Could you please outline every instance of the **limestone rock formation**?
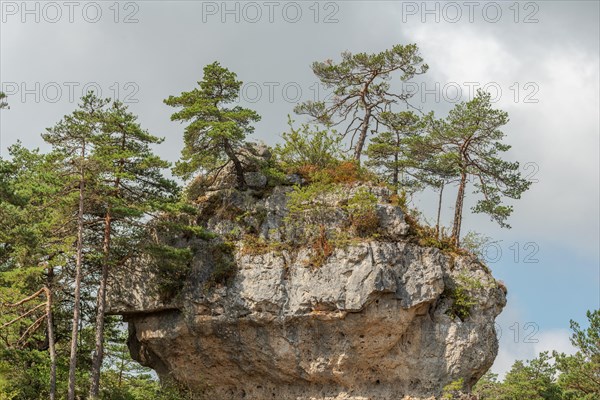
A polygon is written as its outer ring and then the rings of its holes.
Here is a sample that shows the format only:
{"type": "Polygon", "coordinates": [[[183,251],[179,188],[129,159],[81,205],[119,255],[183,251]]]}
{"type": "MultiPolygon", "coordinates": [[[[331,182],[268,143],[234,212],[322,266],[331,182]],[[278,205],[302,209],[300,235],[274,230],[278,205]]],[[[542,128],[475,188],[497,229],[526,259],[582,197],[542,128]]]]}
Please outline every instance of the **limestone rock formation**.
{"type": "MultiPolygon", "coordinates": [[[[422,398],[439,395],[446,384],[461,378],[470,387],[492,366],[498,346],[493,322],[505,304],[505,293],[485,266],[473,256],[443,252],[436,248],[422,246],[415,240],[400,208],[391,204],[391,193],[385,188],[355,184],[346,186],[323,201],[330,207],[328,229],[343,233],[349,229],[348,199],[365,188],[376,197],[377,234],[335,245],[316,267],[310,263],[316,249],[308,245],[291,248],[286,242],[300,228],[288,214],[289,186],[278,186],[262,192],[238,192],[225,188],[204,192],[197,203],[203,217],[199,223],[219,236],[212,239],[181,239],[180,245],[195,249],[187,278],[180,292],[167,299],[157,293],[155,277],[142,261],[128,272],[113,279],[109,299],[111,313],[124,315],[130,330],[129,347],[135,359],[155,369],[162,378],[169,378],[205,394],[207,399],[290,400],[360,399],[395,400],[409,396],[422,398]],[[231,244],[231,259],[236,273],[224,284],[210,279],[223,265],[223,255],[214,251],[215,243],[222,243],[224,236],[231,244]],[[467,310],[460,308],[465,297],[470,304],[467,310]]],[[[266,180],[255,170],[252,180],[263,186],[266,180]]]]}

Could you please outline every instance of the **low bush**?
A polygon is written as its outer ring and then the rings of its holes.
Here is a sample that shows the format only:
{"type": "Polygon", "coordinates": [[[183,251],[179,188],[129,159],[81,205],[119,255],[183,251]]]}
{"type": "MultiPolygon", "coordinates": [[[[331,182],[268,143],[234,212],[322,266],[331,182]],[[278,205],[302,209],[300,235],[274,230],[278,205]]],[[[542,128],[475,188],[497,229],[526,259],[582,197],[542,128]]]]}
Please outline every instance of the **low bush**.
{"type": "Polygon", "coordinates": [[[327,235],[327,233],[324,227],[320,225],[319,235],[313,240],[311,248],[312,252],[310,257],[308,261],[308,266],[314,268],[318,268],[325,264],[328,258],[333,254],[334,248],[327,235]]]}
{"type": "Polygon", "coordinates": [[[452,304],[446,313],[453,319],[458,317],[461,321],[465,321],[470,315],[472,307],[478,303],[475,298],[471,296],[470,292],[483,289],[484,285],[476,279],[463,274],[460,274],[455,280],[454,287],[446,290],[446,296],[452,299],[452,304]]]}
{"type": "Polygon", "coordinates": [[[379,219],[377,215],[377,197],[365,188],[360,188],[348,201],[346,208],[350,216],[351,225],[356,235],[360,237],[369,237],[375,234],[379,227],[379,219]]]}
{"type": "Polygon", "coordinates": [[[211,244],[210,251],[214,265],[209,282],[209,286],[212,286],[221,284],[226,285],[234,278],[237,271],[237,265],[235,259],[235,245],[231,242],[218,241],[211,244]]]}
{"type": "Polygon", "coordinates": [[[291,131],[282,133],[283,143],[275,146],[274,153],[283,169],[292,172],[296,172],[304,166],[308,165],[313,166],[318,169],[326,168],[333,164],[343,156],[342,143],[342,138],[335,131],[319,130],[307,124],[303,124],[298,130],[293,127],[293,121],[289,117],[288,122],[291,131]]]}

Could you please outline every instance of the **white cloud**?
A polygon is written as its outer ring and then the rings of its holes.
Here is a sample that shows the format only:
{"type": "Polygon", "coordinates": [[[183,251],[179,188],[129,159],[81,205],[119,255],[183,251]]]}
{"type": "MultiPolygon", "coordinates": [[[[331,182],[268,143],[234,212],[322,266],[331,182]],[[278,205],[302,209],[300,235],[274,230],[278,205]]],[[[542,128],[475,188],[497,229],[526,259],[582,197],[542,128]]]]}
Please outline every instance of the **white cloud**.
{"type": "Polygon", "coordinates": [[[413,35],[423,52],[430,61],[431,71],[436,77],[449,81],[461,83],[468,82],[478,82],[484,84],[491,82],[503,82],[510,78],[513,72],[520,67],[520,61],[516,56],[501,39],[491,34],[479,31],[475,25],[459,26],[449,29],[444,24],[430,25],[421,24],[413,31],[413,35]]]}

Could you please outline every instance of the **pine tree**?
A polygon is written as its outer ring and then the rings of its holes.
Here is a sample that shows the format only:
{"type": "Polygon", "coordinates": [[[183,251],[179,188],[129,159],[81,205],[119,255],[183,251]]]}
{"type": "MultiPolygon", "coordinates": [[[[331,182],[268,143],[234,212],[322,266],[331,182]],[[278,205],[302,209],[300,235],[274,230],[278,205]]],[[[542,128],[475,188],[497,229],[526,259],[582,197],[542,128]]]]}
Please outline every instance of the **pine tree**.
{"type": "Polygon", "coordinates": [[[368,157],[367,166],[371,167],[378,171],[382,177],[398,191],[419,185],[419,181],[414,178],[413,173],[415,169],[413,161],[409,152],[409,138],[422,134],[422,125],[418,116],[411,112],[403,112],[397,113],[387,112],[381,114],[380,119],[388,130],[379,133],[372,138],[366,152],[368,157]]]}
{"type": "Polygon", "coordinates": [[[511,369],[506,375],[503,385],[505,394],[501,399],[562,400],[562,391],[556,383],[556,367],[551,363],[551,359],[548,352],[541,352],[537,358],[526,362],[516,361],[513,365],[511,369]]]}
{"type": "Polygon", "coordinates": [[[97,299],[97,307],[95,337],[95,349],[92,364],[90,398],[98,398],[100,377],[104,348],[104,329],[107,281],[112,268],[123,266],[132,255],[127,249],[137,248],[147,219],[170,202],[174,201],[179,190],[176,183],[163,177],[162,170],[169,167],[169,163],[161,159],[152,152],[150,145],[161,143],[162,139],[151,135],[140,126],[135,115],[128,111],[127,107],[117,100],[103,115],[101,131],[95,140],[92,156],[96,163],[99,177],[96,181],[94,189],[99,203],[95,208],[101,210],[103,222],[102,227],[101,271],[97,299]]]}
{"type": "Polygon", "coordinates": [[[471,101],[458,104],[449,114],[445,121],[434,126],[427,138],[421,141],[421,147],[437,165],[442,166],[441,170],[457,176],[459,184],[455,207],[452,237],[455,245],[459,245],[464,200],[469,177],[474,179],[475,193],[483,195],[473,208],[473,212],[487,214],[501,226],[511,228],[506,222],[514,207],[503,204],[503,198],[519,199],[524,191],[532,184],[521,176],[518,162],[510,162],[500,158],[501,153],[508,151],[512,146],[503,143],[505,134],[499,129],[508,123],[508,116],[506,112],[492,108],[490,94],[479,90],[477,94],[471,101]]]}
{"type": "Polygon", "coordinates": [[[600,398],[600,310],[586,312],[589,323],[588,327],[584,329],[575,321],[570,322],[572,332],[571,343],[577,348],[577,352],[572,355],[567,355],[563,353],[554,352],[557,368],[561,372],[558,382],[563,389],[567,398],[588,400],[600,398]]]}
{"type": "Polygon", "coordinates": [[[330,60],[312,63],[312,70],[324,85],[326,89],[333,89],[333,97],[327,101],[308,101],[297,106],[294,111],[299,114],[307,114],[316,120],[329,126],[347,124],[343,136],[350,135],[355,159],[359,161],[370,130],[377,132],[381,123],[380,117],[383,112],[390,111],[391,105],[399,101],[406,102],[410,96],[406,93],[398,94],[390,92],[390,74],[398,71],[402,73],[400,80],[407,81],[417,75],[425,73],[428,69],[419,53],[418,47],[414,44],[396,45],[389,50],[374,54],[344,52],[338,64],[330,60]],[[353,143],[357,134],[359,138],[353,143]]]}
{"type": "Polygon", "coordinates": [[[202,81],[198,83],[200,87],[188,92],[183,92],[177,97],[171,96],[163,102],[170,106],[182,108],[171,116],[172,121],[189,122],[184,131],[184,147],[182,151],[182,159],[178,162],[174,171],[177,175],[186,179],[199,170],[210,171],[219,171],[229,163],[233,163],[236,175],[238,189],[244,189],[246,185],[244,177],[244,170],[240,156],[240,148],[247,135],[253,132],[252,122],[260,121],[260,117],[255,111],[237,106],[230,108],[226,107],[237,99],[242,82],[238,80],[236,74],[221,66],[217,61],[204,67],[204,76],[202,81]]]}
{"type": "Polygon", "coordinates": [[[91,180],[94,164],[90,156],[94,140],[100,132],[103,115],[103,109],[108,101],[99,98],[91,92],[82,98],[79,108],[71,114],[64,117],[59,123],[42,135],[45,141],[52,145],[54,151],[63,155],[66,163],[71,166],[70,171],[71,182],[66,185],[75,184],[77,196],[77,236],[75,248],[75,267],[74,296],[69,370],[68,393],[68,400],[75,400],[75,385],[79,328],[81,313],[81,291],[84,261],[84,232],[86,199],[87,191],[86,183],[91,180]]]}

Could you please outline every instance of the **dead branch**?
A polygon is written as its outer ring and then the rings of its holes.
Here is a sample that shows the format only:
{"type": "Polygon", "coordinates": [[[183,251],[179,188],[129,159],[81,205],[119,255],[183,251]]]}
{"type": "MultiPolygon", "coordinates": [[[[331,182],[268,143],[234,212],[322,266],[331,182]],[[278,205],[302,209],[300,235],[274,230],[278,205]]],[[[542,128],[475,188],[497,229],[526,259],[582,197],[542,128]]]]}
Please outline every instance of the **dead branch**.
{"type": "Polygon", "coordinates": [[[47,304],[45,303],[41,303],[32,309],[23,314],[9,322],[6,323],[0,327],[0,329],[3,329],[15,323],[33,313],[38,309],[47,304]]]}
{"type": "Polygon", "coordinates": [[[12,304],[6,304],[7,307],[12,308],[16,307],[32,300],[39,296],[45,290],[41,289],[31,295],[25,298],[16,303],[12,304]]]}
{"type": "Polygon", "coordinates": [[[25,338],[34,332],[40,327],[42,322],[46,319],[46,315],[43,315],[30,326],[23,334],[19,339],[17,342],[17,345],[22,342],[25,338]]]}

